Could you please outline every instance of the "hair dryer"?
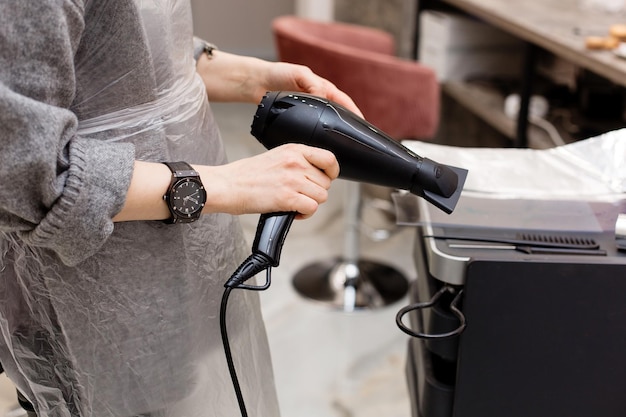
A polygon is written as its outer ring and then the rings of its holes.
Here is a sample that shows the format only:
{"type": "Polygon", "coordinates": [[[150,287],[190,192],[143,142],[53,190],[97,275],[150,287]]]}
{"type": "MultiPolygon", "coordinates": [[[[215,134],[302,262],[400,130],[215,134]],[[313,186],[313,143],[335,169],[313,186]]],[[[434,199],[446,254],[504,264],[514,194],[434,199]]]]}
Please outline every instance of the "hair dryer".
{"type": "Polygon", "coordinates": [[[284,92],[272,92],[265,95],[259,105],[252,124],[251,133],[268,149],[290,142],[301,143],[329,150],[336,156],[340,167],[340,178],[405,190],[424,198],[447,213],[452,213],[458,200],[467,174],[466,170],[440,164],[426,158],[421,157],[388,136],[369,123],[338,104],[308,94],[284,92]]]}
{"type": "MultiPolygon", "coordinates": [[[[467,170],[438,163],[429,159],[419,156],[349,110],[331,101],[307,94],[291,92],[268,92],[259,103],[250,131],[266,148],[270,149],[286,143],[300,143],[330,150],[336,157],[340,167],[339,178],[411,191],[447,213],[452,213],[458,201],[467,175],[467,170]]],[[[246,268],[250,273],[259,268],[258,273],[266,267],[278,265],[282,244],[293,219],[293,213],[273,213],[261,215],[253,247],[253,255],[265,259],[258,266],[246,268]]],[[[230,286],[241,282],[242,276],[229,280],[230,286]]]]}

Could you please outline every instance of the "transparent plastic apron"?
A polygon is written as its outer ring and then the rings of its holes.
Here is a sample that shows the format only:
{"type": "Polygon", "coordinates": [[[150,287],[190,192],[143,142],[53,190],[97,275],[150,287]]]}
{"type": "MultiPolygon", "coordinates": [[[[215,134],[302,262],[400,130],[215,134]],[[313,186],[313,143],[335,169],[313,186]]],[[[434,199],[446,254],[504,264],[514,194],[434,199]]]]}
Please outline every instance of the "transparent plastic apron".
{"type": "MultiPolygon", "coordinates": [[[[63,266],[53,254],[11,242],[4,257],[5,277],[3,283],[0,328],[2,332],[2,363],[10,378],[29,401],[33,403],[39,416],[129,416],[143,415],[187,417],[237,416],[238,408],[225,361],[219,331],[219,306],[223,285],[248,252],[237,218],[223,214],[205,216],[191,225],[167,225],[160,222],[118,222],[113,233],[98,253],[75,267],[63,266]]],[[[226,162],[222,143],[193,60],[191,10],[189,0],[135,0],[153,65],[135,70],[154,82],[153,99],[137,105],[116,109],[116,95],[103,90],[79,105],[83,108],[112,108],[116,111],[80,121],[77,134],[99,140],[133,142],[137,159],[152,161],[179,160],[201,164],[221,164],[226,162]]],[[[250,416],[279,416],[269,351],[257,294],[247,291],[236,291],[228,305],[228,333],[250,416]]],[[[107,80],[113,89],[126,81],[123,77],[107,80]]],[[[124,0],[101,0],[93,4],[118,4],[124,0]]]]}

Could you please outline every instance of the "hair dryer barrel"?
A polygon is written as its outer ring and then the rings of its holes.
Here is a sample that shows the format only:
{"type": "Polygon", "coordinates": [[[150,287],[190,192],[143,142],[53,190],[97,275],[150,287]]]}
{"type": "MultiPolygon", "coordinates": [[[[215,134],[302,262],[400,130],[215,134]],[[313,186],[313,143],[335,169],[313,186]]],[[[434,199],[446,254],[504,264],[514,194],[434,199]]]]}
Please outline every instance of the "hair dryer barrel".
{"type": "Polygon", "coordinates": [[[329,150],[336,156],[340,167],[340,178],[405,190],[422,197],[447,213],[451,213],[456,206],[467,174],[466,170],[441,164],[417,155],[344,107],[324,99],[307,94],[288,92],[268,92],[259,105],[252,124],[251,133],[268,149],[287,143],[300,143],[329,150]]]}

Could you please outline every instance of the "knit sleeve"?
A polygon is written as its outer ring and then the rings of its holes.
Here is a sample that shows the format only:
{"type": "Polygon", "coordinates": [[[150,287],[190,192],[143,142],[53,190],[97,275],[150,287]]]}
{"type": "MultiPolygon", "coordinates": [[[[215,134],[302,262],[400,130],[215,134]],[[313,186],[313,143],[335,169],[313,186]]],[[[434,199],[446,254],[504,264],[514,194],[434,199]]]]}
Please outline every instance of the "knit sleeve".
{"type": "Polygon", "coordinates": [[[84,27],[83,6],[79,1],[38,0],[25,2],[0,2],[0,182],[0,232],[16,234],[25,244],[52,249],[67,265],[77,264],[97,251],[113,230],[112,217],[121,209],[130,181],[134,159],[134,149],[131,144],[100,141],[76,135],[77,116],[69,110],[75,95],[74,57],[81,40],[84,27]]]}

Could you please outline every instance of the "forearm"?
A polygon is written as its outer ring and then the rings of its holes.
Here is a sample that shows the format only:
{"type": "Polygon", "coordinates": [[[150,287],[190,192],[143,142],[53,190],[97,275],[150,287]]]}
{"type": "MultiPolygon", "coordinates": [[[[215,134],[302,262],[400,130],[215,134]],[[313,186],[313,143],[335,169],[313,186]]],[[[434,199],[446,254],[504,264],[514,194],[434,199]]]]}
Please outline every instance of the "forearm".
{"type": "Polygon", "coordinates": [[[263,75],[267,70],[266,66],[270,63],[257,58],[234,55],[223,51],[215,50],[211,59],[205,54],[200,55],[196,68],[204,82],[209,100],[219,102],[244,102],[257,103],[265,92],[262,86],[264,85],[263,75]]]}
{"type": "MultiPolygon", "coordinates": [[[[171,216],[163,196],[167,193],[171,180],[172,173],[165,164],[140,161],[135,161],[133,174],[123,207],[119,213],[113,218],[114,222],[140,220],[165,220],[171,216]]],[[[205,188],[207,192],[207,201],[202,213],[221,212],[234,212],[235,210],[225,201],[222,183],[219,177],[219,168],[199,165],[194,165],[193,167],[200,175],[202,182],[211,186],[205,188]]]]}
{"type": "Polygon", "coordinates": [[[140,220],[162,220],[169,217],[169,212],[166,204],[163,198],[170,182],[171,174],[170,170],[164,164],[135,161],[132,177],[124,205],[121,210],[112,220],[117,221],[140,220]]]}
{"type": "Polygon", "coordinates": [[[313,73],[308,67],[290,63],[265,61],[260,59],[235,55],[222,51],[214,50],[212,59],[202,53],[197,62],[196,69],[204,82],[209,100],[228,102],[247,102],[257,104],[267,91],[292,91],[308,93],[326,98],[342,105],[361,116],[360,111],[352,100],[329,81],[313,73]]]}
{"type": "MultiPolygon", "coordinates": [[[[124,205],[119,213],[112,219],[116,222],[138,220],[164,220],[170,217],[169,210],[163,197],[167,192],[170,184],[172,173],[165,164],[139,161],[135,161],[133,174],[124,205]]],[[[199,165],[192,166],[199,174],[204,184],[211,184],[205,188],[207,192],[207,201],[202,213],[221,212],[230,212],[234,211],[224,200],[224,192],[218,177],[219,168],[199,165]]]]}

